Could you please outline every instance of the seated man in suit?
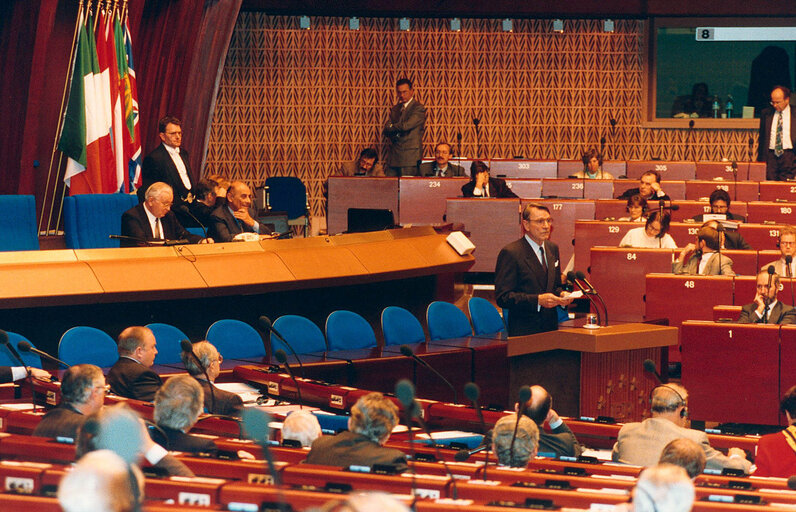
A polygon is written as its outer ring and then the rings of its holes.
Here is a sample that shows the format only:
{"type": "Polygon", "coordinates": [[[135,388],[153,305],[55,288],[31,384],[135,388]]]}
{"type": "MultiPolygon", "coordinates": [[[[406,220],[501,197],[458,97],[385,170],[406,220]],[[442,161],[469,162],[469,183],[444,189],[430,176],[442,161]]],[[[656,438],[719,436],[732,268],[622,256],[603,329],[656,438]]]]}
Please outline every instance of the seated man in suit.
{"type": "Polygon", "coordinates": [[[341,166],[339,174],[343,176],[385,177],[383,166],[378,161],[378,154],[376,150],[372,148],[366,148],[360,152],[359,156],[356,160],[348,162],[344,162],[341,166]]]}
{"type": "Polygon", "coordinates": [[[393,429],[398,423],[398,409],[396,405],[381,394],[374,392],[361,397],[351,409],[351,414],[348,424],[348,430],[333,436],[322,436],[314,441],[305,462],[309,464],[315,464],[348,467],[352,465],[369,466],[376,464],[393,465],[400,471],[407,470],[406,455],[399,450],[382,446],[388,439],[393,429]]]}
{"type": "Polygon", "coordinates": [[[479,160],[472,161],[470,169],[470,181],[461,187],[463,197],[483,197],[506,198],[515,198],[517,197],[503,179],[489,177],[489,167],[483,162],[479,160]]]}
{"type": "Polygon", "coordinates": [[[150,369],[158,352],[157,349],[155,336],[149,328],[142,326],[131,326],[122,331],[117,340],[118,350],[120,357],[107,374],[107,380],[113,393],[126,398],[153,402],[156,393],[162,384],[160,376],[150,369]]]}
{"type": "Polygon", "coordinates": [[[709,227],[718,231],[720,235],[721,245],[721,249],[742,250],[752,250],[752,247],[745,240],[737,230],[732,229],[728,229],[723,226],[716,220],[710,220],[703,223],[701,227],[709,227]]]}
{"type": "Polygon", "coordinates": [[[535,385],[531,387],[531,399],[525,404],[524,415],[533,421],[539,430],[538,441],[539,452],[555,454],[555,457],[566,456],[580,456],[583,451],[582,447],[578,442],[570,428],[565,424],[552,407],[552,397],[543,386],[535,385]],[[542,428],[546,421],[552,432],[548,433],[542,428]]]}
{"type": "Polygon", "coordinates": [[[83,424],[86,417],[99,411],[104,406],[105,392],[105,378],[100,368],[90,364],[79,364],[70,367],[64,374],[61,384],[61,402],[58,407],[50,410],[46,413],[34,430],[33,435],[41,437],[77,439],[78,430],[83,424]]]}
{"type": "Polygon", "coordinates": [[[691,480],[702,474],[706,465],[706,457],[705,453],[699,445],[691,439],[683,438],[679,438],[670,442],[665,446],[658,463],[669,463],[684,468],[691,480]]]}
{"type": "Polygon", "coordinates": [[[689,243],[681,252],[677,260],[672,263],[672,270],[673,274],[690,275],[727,275],[734,276],[735,274],[732,268],[733,262],[729,257],[720,253],[720,238],[718,230],[708,227],[701,227],[697,234],[697,244],[689,243]]]}
{"type": "Polygon", "coordinates": [[[188,233],[171,210],[173,199],[172,189],[168,184],[161,182],[156,182],[147,189],[144,202],[126,211],[122,216],[122,235],[130,238],[121,240],[120,247],[127,247],[155,245],[166,240],[186,240],[190,243],[213,243],[212,237],[205,239],[200,236],[188,233]]]}
{"type": "Polygon", "coordinates": [[[716,189],[709,195],[710,210],[710,214],[699,214],[693,218],[698,222],[703,222],[705,215],[710,215],[714,218],[720,218],[740,222],[746,222],[745,217],[730,212],[729,209],[731,202],[730,196],[728,192],[722,189],[716,189]]]}
{"type": "Polygon", "coordinates": [[[200,384],[204,392],[204,409],[211,414],[239,416],[243,404],[241,398],[236,394],[215,387],[214,382],[220,373],[220,365],[223,361],[223,357],[213,345],[207,341],[201,341],[193,344],[192,348],[196,358],[189,352],[182,351],[181,358],[186,369],[200,384]],[[205,378],[205,371],[210,381],[205,378]]]}
{"type": "Polygon", "coordinates": [[[662,200],[667,201],[671,198],[660,188],[661,176],[657,171],[649,170],[642,174],[639,180],[639,187],[628,189],[616,199],[627,199],[635,195],[639,195],[649,203],[648,205],[651,209],[655,207],[653,202],[662,200]]]}
{"type": "Polygon", "coordinates": [[[774,266],[775,272],[781,276],[788,278],[795,276],[796,264],[796,228],[789,225],[781,228],[779,234],[778,247],[781,253],[781,257],[775,261],[767,263],[761,267],[761,270],[767,270],[768,266],[774,266]]]}
{"type": "Polygon", "coordinates": [[[687,400],[688,394],[684,387],[677,384],[658,385],[651,393],[651,417],[641,422],[626,423],[620,430],[613,450],[612,457],[614,461],[643,466],[650,466],[657,463],[666,445],[674,439],[683,438],[691,439],[701,446],[706,456],[706,468],[721,470],[726,468],[742,469],[748,473],[752,465],[745,457],[745,453],[742,449],[735,447],[730,448],[728,457],[710,446],[707,435],[702,431],[686,428],[687,420],[687,400]]]}
{"type": "Polygon", "coordinates": [[[691,512],[695,496],[695,490],[694,485],[683,468],[672,464],[664,463],[643,470],[632,493],[632,512],[691,512]]]}
{"type": "Polygon", "coordinates": [[[496,455],[501,466],[521,468],[527,467],[529,460],[536,456],[539,437],[539,430],[534,422],[525,416],[521,416],[517,424],[517,414],[511,414],[502,417],[496,422],[492,434],[492,450],[496,455]],[[516,438],[514,434],[516,426],[516,438]]]}
{"type": "Polygon", "coordinates": [[[226,203],[216,207],[211,215],[212,223],[210,227],[211,237],[219,242],[230,242],[238,235],[242,233],[256,233],[262,235],[270,235],[270,229],[255,220],[256,213],[252,208],[252,193],[248,185],[240,181],[233,181],[227,191],[226,203]]]}
{"type": "Polygon", "coordinates": [[[460,177],[465,175],[464,169],[460,166],[450,162],[452,156],[450,145],[444,142],[440,142],[435,148],[435,158],[434,162],[428,162],[420,165],[420,176],[429,177],[460,177]]]}
{"type": "Polygon", "coordinates": [[[154,419],[156,424],[165,433],[167,445],[163,447],[171,451],[178,451],[192,453],[207,453],[214,454],[218,451],[215,443],[207,438],[191,435],[187,433],[196,422],[204,404],[204,394],[202,388],[194,378],[184,375],[169,378],[156,394],[154,402],[154,419]]]}
{"type": "Polygon", "coordinates": [[[766,271],[760,271],[757,276],[757,290],[754,302],[743,306],[738,322],[740,323],[796,324],[796,311],[793,307],[776,300],[780,285],[780,277],[777,273],[770,274],[766,271]]]}

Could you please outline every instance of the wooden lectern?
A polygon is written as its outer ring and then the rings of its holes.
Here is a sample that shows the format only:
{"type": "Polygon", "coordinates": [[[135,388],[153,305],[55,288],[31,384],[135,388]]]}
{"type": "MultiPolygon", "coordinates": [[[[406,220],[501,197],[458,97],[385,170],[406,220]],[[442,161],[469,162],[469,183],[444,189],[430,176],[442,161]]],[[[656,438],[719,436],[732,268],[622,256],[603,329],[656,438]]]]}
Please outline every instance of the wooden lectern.
{"type": "Polygon", "coordinates": [[[644,372],[643,361],[651,358],[664,372],[668,364],[665,347],[676,344],[678,339],[678,328],[640,323],[626,323],[591,329],[579,327],[565,327],[555,331],[508,338],[508,349],[511,394],[516,399],[517,390],[523,385],[540,384],[553,395],[553,407],[561,416],[610,416],[619,421],[636,421],[649,414],[649,394],[657,384],[656,379],[644,372]]]}

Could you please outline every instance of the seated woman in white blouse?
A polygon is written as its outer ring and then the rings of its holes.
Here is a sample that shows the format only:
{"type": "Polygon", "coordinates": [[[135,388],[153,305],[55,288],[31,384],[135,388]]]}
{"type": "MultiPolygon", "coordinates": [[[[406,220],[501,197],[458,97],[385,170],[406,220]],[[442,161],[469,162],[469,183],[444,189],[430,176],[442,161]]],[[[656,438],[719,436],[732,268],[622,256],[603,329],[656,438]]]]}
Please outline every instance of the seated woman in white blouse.
{"type": "Polygon", "coordinates": [[[667,212],[661,216],[660,211],[652,211],[648,217],[645,226],[631,229],[625,235],[620,243],[620,247],[649,248],[662,248],[673,249],[678,247],[672,237],[667,233],[670,222],[670,216],[667,212]]]}
{"type": "Polygon", "coordinates": [[[647,201],[638,194],[628,197],[626,209],[629,215],[618,219],[620,221],[627,221],[641,223],[646,222],[647,219],[645,215],[647,210],[647,201]]]}

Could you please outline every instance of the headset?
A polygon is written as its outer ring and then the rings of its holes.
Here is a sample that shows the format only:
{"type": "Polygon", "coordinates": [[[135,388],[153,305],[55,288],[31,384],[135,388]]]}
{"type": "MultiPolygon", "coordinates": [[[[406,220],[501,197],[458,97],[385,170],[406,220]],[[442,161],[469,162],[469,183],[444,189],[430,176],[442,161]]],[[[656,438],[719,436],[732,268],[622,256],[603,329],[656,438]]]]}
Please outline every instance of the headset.
{"type": "Polygon", "coordinates": [[[682,406],[680,413],[680,418],[686,418],[688,414],[687,400],[673,387],[666,384],[662,384],[652,389],[650,393],[650,404],[652,404],[652,400],[656,390],[660,388],[665,388],[669,390],[675,394],[679,398],[679,403],[674,405],[674,409],[682,406]]]}

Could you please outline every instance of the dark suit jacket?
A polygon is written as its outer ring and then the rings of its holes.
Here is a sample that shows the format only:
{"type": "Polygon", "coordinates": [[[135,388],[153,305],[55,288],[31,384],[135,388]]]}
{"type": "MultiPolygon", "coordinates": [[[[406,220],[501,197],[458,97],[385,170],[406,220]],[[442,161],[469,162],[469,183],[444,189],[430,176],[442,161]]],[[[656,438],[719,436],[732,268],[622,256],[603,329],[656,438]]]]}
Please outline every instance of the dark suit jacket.
{"type": "Polygon", "coordinates": [[[45,414],[34,430],[33,436],[53,438],[60,437],[67,437],[76,441],[78,431],[85,421],[86,417],[67,403],[62,403],[56,408],[52,409],[45,414]]]}
{"type": "MultiPolygon", "coordinates": [[[[666,194],[662,195],[664,196],[654,196],[648,199],[648,210],[654,210],[657,205],[653,202],[662,200],[671,201],[670,197],[666,194]]],[[[624,193],[616,198],[626,200],[635,195],[640,194],[639,188],[630,188],[632,189],[627,189],[624,193]]]]}
{"type": "MultiPolygon", "coordinates": [[[[796,323],[796,309],[781,302],[777,301],[773,308],[769,311],[767,324],[792,324],[796,323]]],[[[755,312],[758,304],[754,303],[743,305],[741,314],[737,323],[762,323],[762,319],[759,318],[755,312]]]]}
{"type": "Polygon", "coordinates": [[[578,442],[570,428],[564,422],[550,433],[545,431],[539,426],[540,435],[538,445],[538,452],[556,453],[556,457],[563,456],[580,456],[584,450],[578,442]]]}
{"type": "Polygon", "coordinates": [[[162,384],[162,381],[158,374],[135,360],[125,357],[120,357],[108,372],[107,379],[113,393],[126,398],[153,402],[155,394],[162,384]]]}
{"type": "MultiPolygon", "coordinates": [[[[437,163],[435,161],[421,164],[419,170],[420,176],[433,177],[437,175],[437,163]]],[[[463,167],[453,163],[453,161],[449,161],[445,173],[445,177],[458,177],[465,176],[465,171],[463,167]]]]}
{"type": "MultiPolygon", "coordinates": [[[[237,220],[230,211],[226,204],[214,208],[211,217],[211,223],[209,227],[209,235],[216,242],[230,242],[235,235],[245,232],[254,232],[252,228],[237,220]]],[[[260,223],[261,234],[266,234],[270,232],[268,228],[260,223]]],[[[256,219],[256,212],[250,210],[250,215],[256,219]]]]}
{"type": "Polygon", "coordinates": [[[401,470],[405,470],[407,466],[405,454],[399,450],[382,446],[361,435],[348,431],[344,431],[332,436],[323,436],[316,439],[313,443],[310,451],[306,458],[305,463],[312,464],[345,467],[352,465],[372,466],[376,464],[394,464],[401,470]]]}
{"type": "MultiPolygon", "coordinates": [[[[503,179],[490,177],[489,180],[489,189],[490,197],[499,198],[516,198],[518,197],[508,186],[503,179]]],[[[473,194],[475,187],[475,181],[471,180],[460,188],[464,197],[477,197],[473,194]]]]}
{"type": "MultiPolygon", "coordinates": [[[[766,107],[761,113],[759,130],[758,153],[758,161],[765,162],[767,154],[769,150],[770,140],[770,134],[775,112],[774,107],[766,107]]],[[[796,110],[791,104],[790,119],[790,131],[793,147],[796,148],[796,110]]]]}
{"type": "MultiPolygon", "coordinates": [[[[143,202],[144,198],[144,194],[149,186],[156,182],[163,182],[168,184],[173,188],[175,205],[181,204],[190,192],[184,185],[175,164],[162,143],[158,147],[145,157],[142,166],[142,186],[138,189],[139,200],[143,202]]],[[[189,163],[188,152],[180,147],[180,155],[185,165],[192,189],[194,185],[193,177],[189,163]]]]}
{"type": "Polygon", "coordinates": [[[217,388],[204,379],[195,377],[198,383],[202,386],[204,393],[204,407],[207,412],[211,414],[217,414],[231,416],[239,416],[243,406],[242,399],[236,394],[217,388]],[[215,407],[212,406],[214,401],[215,407]]]}
{"type": "Polygon", "coordinates": [[[389,148],[387,164],[391,167],[415,167],[422,158],[422,140],[426,118],[425,107],[414,98],[405,110],[400,102],[391,108],[387,125],[384,130],[384,134],[390,139],[391,143],[389,148]]]}
{"type": "Polygon", "coordinates": [[[545,293],[559,295],[562,290],[560,261],[558,247],[548,240],[544,244],[548,273],[544,274],[540,261],[527,241],[524,237],[505,246],[498,255],[495,273],[495,292],[497,305],[508,310],[508,335],[513,336],[556,330],[558,325],[557,308],[542,308],[537,312],[538,295],[545,293]]]}
{"type": "Polygon", "coordinates": [[[215,206],[211,207],[197,200],[194,201],[188,205],[190,211],[196,219],[191,219],[183,224],[184,227],[200,227],[195,220],[197,220],[208,230],[211,222],[211,214],[215,206]]]}
{"type": "Polygon", "coordinates": [[[163,447],[171,451],[177,451],[191,453],[205,453],[216,454],[218,449],[214,441],[206,438],[185,433],[184,432],[160,425],[159,426],[166,435],[168,446],[163,447]]]}
{"type": "MultiPolygon", "coordinates": [[[[125,212],[122,216],[122,235],[144,240],[156,240],[145,211],[145,205],[139,204],[125,212]]],[[[194,235],[186,231],[174,214],[170,210],[165,216],[160,219],[161,227],[164,237],[168,240],[172,240],[185,239],[192,243],[198,243],[203,237],[198,235],[194,235]]],[[[145,242],[139,243],[133,240],[126,240],[122,239],[120,242],[120,247],[125,247],[146,246],[145,242]]]]}
{"type": "Polygon", "coordinates": [[[12,369],[8,366],[0,366],[0,383],[9,383],[13,381],[12,369]]]}

